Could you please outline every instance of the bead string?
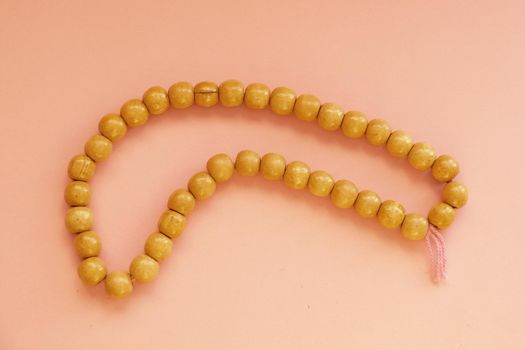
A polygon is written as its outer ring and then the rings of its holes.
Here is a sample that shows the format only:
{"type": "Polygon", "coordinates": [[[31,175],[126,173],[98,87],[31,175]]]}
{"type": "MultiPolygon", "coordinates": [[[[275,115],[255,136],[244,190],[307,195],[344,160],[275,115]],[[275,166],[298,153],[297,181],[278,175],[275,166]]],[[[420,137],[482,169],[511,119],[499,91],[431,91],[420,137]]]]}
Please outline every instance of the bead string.
{"type": "Polygon", "coordinates": [[[185,228],[187,219],[197,202],[209,198],[215,191],[216,185],[229,180],[235,170],[242,176],[254,176],[258,174],[269,180],[283,180],[289,188],[297,190],[307,188],[314,196],[329,197],[334,206],[340,208],[353,208],[363,218],[377,217],[380,224],[389,229],[400,228],[403,236],[409,240],[425,239],[430,253],[432,279],[437,283],[445,277],[445,256],[443,236],[439,230],[449,227],[455,219],[456,209],[464,206],[469,198],[465,184],[453,180],[459,172],[458,162],[449,155],[436,156],[435,150],[425,142],[414,143],[412,137],[406,132],[398,130],[393,132],[389,124],[381,119],[369,120],[363,113],[354,111],[345,112],[339,105],[332,103],[321,103],[317,97],[307,94],[297,96],[290,88],[278,87],[272,90],[263,84],[256,83],[246,86],[236,80],[228,80],[218,86],[212,82],[200,82],[194,86],[187,82],[178,82],[171,86],[168,91],[161,87],[152,87],[146,91],[141,99],[132,99],[123,104],[119,114],[107,114],[99,122],[99,133],[90,137],[84,146],[84,154],[75,155],[68,164],[68,175],[72,180],[65,189],[65,201],[70,207],[66,213],[65,221],[67,229],[76,235],[74,241],[78,255],[83,259],[78,268],[79,278],[88,285],[96,285],[105,280],[105,289],[110,296],[121,297],[129,295],[135,282],[151,282],[159,273],[159,263],[170,255],[172,248],[172,239],[180,235],[185,228]],[[99,258],[102,243],[97,233],[91,230],[93,225],[93,213],[88,207],[91,197],[90,180],[95,175],[96,164],[108,158],[112,151],[113,143],[124,137],[128,129],[145,125],[150,115],[163,114],[168,108],[183,109],[195,104],[202,107],[210,107],[219,103],[226,107],[235,107],[243,105],[251,109],[269,109],[279,116],[293,114],[303,121],[316,121],[321,128],[330,131],[340,130],[346,137],[355,138],[365,137],[371,145],[384,146],[390,154],[396,157],[406,157],[411,166],[422,171],[430,169],[434,179],[445,184],[442,194],[442,200],[430,209],[427,216],[414,213],[405,213],[405,208],[398,202],[391,200],[383,201],[375,192],[368,190],[359,191],[350,180],[334,180],[330,174],[320,170],[312,172],[306,163],[298,161],[287,163],[284,157],[275,153],[269,153],[261,157],[254,151],[245,150],[238,153],[235,162],[225,154],[217,154],[208,160],[206,170],[196,174],[188,181],[187,188],[174,190],[168,201],[168,209],[161,216],[158,223],[158,231],[151,234],[146,241],[143,254],[134,258],[128,271],[115,271],[108,273],[105,263],[99,258]]]}

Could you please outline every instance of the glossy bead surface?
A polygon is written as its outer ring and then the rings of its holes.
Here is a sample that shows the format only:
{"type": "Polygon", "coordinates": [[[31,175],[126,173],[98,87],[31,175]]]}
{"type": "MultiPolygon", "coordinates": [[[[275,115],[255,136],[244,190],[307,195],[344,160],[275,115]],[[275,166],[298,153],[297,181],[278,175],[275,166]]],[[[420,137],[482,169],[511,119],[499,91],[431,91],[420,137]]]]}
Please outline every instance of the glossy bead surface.
{"type": "Polygon", "coordinates": [[[408,154],[408,161],[415,169],[420,170],[426,170],[430,168],[434,162],[436,158],[436,153],[434,149],[430,145],[426,143],[416,143],[412,148],[408,154]]]}
{"type": "Polygon", "coordinates": [[[158,222],[158,227],[160,232],[171,238],[175,238],[179,236],[183,231],[186,226],[186,217],[180,213],[170,210],[166,210],[161,216],[158,222]]]}
{"type": "Polygon", "coordinates": [[[356,186],[350,181],[342,179],[344,180],[339,180],[335,183],[330,195],[332,204],[339,208],[348,208],[352,207],[358,195],[358,190],[356,186]]]}
{"type": "Polygon", "coordinates": [[[258,83],[254,83],[247,86],[245,91],[244,100],[245,105],[249,108],[254,109],[263,109],[267,107],[269,103],[270,95],[270,89],[266,85],[258,83]]]}
{"type": "Polygon", "coordinates": [[[286,115],[290,114],[293,110],[296,99],[296,96],[293,90],[285,87],[277,87],[271,92],[270,101],[270,109],[275,113],[279,115],[286,115]]]}
{"type": "Polygon", "coordinates": [[[102,281],[106,277],[107,269],[105,264],[103,260],[97,257],[91,257],[84,260],[79,264],[77,271],[78,275],[83,282],[88,285],[92,286],[96,285],[102,281]]]}
{"type": "Polygon", "coordinates": [[[390,154],[396,157],[403,157],[407,156],[413,145],[413,140],[411,136],[407,133],[403,131],[397,130],[392,133],[389,138],[387,142],[387,149],[390,154]]]}
{"type": "Polygon", "coordinates": [[[147,108],[143,101],[138,99],[132,99],[128,101],[121,107],[120,114],[126,123],[129,128],[137,127],[145,124],[149,117],[149,113],[147,108]]]}
{"type": "Polygon", "coordinates": [[[442,195],[443,201],[452,206],[456,208],[461,208],[467,203],[468,199],[468,190],[466,186],[461,182],[452,181],[445,185],[444,190],[443,188],[442,195]]]}
{"type": "Polygon", "coordinates": [[[391,229],[400,227],[403,221],[405,214],[405,208],[399,203],[395,201],[391,200],[387,200],[382,203],[377,214],[378,222],[383,226],[391,229]]]}
{"type": "Polygon", "coordinates": [[[432,174],[435,179],[440,182],[446,182],[450,181],[456,177],[459,173],[460,169],[458,162],[452,157],[448,155],[440,155],[435,161],[432,166],[432,174]]]}
{"type": "Polygon", "coordinates": [[[172,210],[180,213],[186,216],[187,215],[192,212],[195,207],[196,201],[194,196],[188,191],[184,189],[176,189],[170,196],[168,200],[168,208],[172,210]]]}
{"type": "Polygon", "coordinates": [[[161,233],[156,232],[149,235],[145,243],[144,250],[146,254],[154,259],[159,262],[165,259],[170,255],[172,251],[173,243],[171,239],[165,235],[161,233]]]}
{"type": "Polygon", "coordinates": [[[162,87],[156,86],[150,88],[146,90],[143,96],[143,101],[148,111],[153,115],[158,115],[163,113],[169,108],[170,104],[167,91],[162,87]]]}
{"type": "Polygon", "coordinates": [[[298,97],[295,102],[294,106],[293,111],[296,117],[301,120],[308,121],[312,121],[316,119],[318,115],[321,105],[320,100],[316,96],[309,94],[303,94],[298,97]]]}
{"type": "Polygon", "coordinates": [[[193,87],[191,83],[187,82],[177,82],[170,87],[168,91],[168,95],[171,106],[178,109],[189,108],[194,102],[194,96],[193,87]]]}
{"type": "Polygon", "coordinates": [[[94,176],[96,167],[95,162],[90,158],[84,155],[77,155],[72,158],[69,163],[68,168],[68,174],[71,179],[76,180],[84,181],[88,181],[94,176]]]}
{"type": "Polygon", "coordinates": [[[444,229],[450,226],[454,222],[455,218],[455,209],[448,204],[441,202],[432,207],[428,214],[428,221],[435,226],[440,229],[444,229]]]}
{"type": "Polygon", "coordinates": [[[412,240],[420,240],[424,239],[427,233],[428,229],[428,220],[423,216],[419,214],[412,213],[410,214],[406,214],[405,218],[401,226],[401,232],[403,236],[407,239],[412,240]]]}
{"type": "Polygon", "coordinates": [[[124,120],[120,115],[116,114],[108,114],[101,118],[98,126],[99,132],[104,136],[113,142],[119,140],[125,136],[127,132],[127,126],[124,120]]]}
{"type": "Polygon", "coordinates": [[[130,276],[128,272],[122,271],[115,271],[110,273],[106,276],[105,285],[105,289],[108,295],[113,297],[122,298],[128,296],[133,290],[133,284],[130,276]]]}
{"type": "Polygon", "coordinates": [[[66,203],[71,206],[86,206],[90,203],[91,197],[91,191],[90,186],[87,182],[81,181],[71,181],[66,187],[64,194],[64,198],[66,203]]]}
{"type": "Polygon", "coordinates": [[[194,90],[195,98],[195,102],[198,106],[207,107],[211,107],[217,104],[219,99],[219,92],[217,84],[213,82],[201,82],[195,85],[194,90]]]}
{"type": "Polygon", "coordinates": [[[282,179],[285,171],[286,165],[286,161],[284,157],[278,154],[274,153],[268,153],[263,156],[261,160],[260,167],[260,171],[263,177],[268,180],[278,180],[282,179]]]}
{"type": "Polygon", "coordinates": [[[130,264],[129,270],[132,278],[141,283],[147,283],[152,281],[158,276],[159,270],[159,265],[157,261],[147,255],[139,255],[134,258],[130,264]]]}
{"type": "Polygon", "coordinates": [[[223,153],[212,156],[208,161],[207,164],[207,169],[208,173],[212,176],[216,183],[221,183],[225,182],[231,178],[233,174],[234,170],[234,164],[228,155],[223,153]]]}
{"type": "Polygon", "coordinates": [[[333,103],[324,103],[320,108],[317,118],[318,123],[320,127],[326,130],[333,131],[337,130],[340,127],[344,117],[344,113],[343,109],[339,106],[333,103]]]}
{"type": "Polygon", "coordinates": [[[72,233],[79,233],[85,231],[91,230],[93,223],[93,214],[91,210],[87,207],[72,207],[67,210],[65,217],[65,224],[67,229],[72,233]]]}
{"type": "Polygon", "coordinates": [[[308,188],[311,193],[316,196],[320,197],[324,197],[329,195],[333,187],[335,182],[332,176],[328,173],[324,171],[318,170],[320,171],[315,171],[311,173],[308,182],[308,188]]]}
{"type": "Polygon", "coordinates": [[[384,145],[387,141],[391,133],[391,128],[387,122],[381,119],[372,119],[368,124],[365,134],[367,139],[370,144],[375,145],[384,145]]]}
{"type": "Polygon", "coordinates": [[[84,148],[86,155],[96,162],[101,162],[108,158],[112,151],[112,142],[107,138],[101,135],[94,135],[90,137],[86,143],[84,148]]]}
{"type": "Polygon", "coordinates": [[[86,258],[98,256],[101,250],[101,242],[99,236],[93,231],[86,231],[81,233],[80,233],[75,237],[74,241],[74,245],[78,255],[82,258],[86,258]]]}
{"type": "Polygon", "coordinates": [[[285,172],[283,178],[284,182],[287,187],[298,190],[305,188],[308,183],[308,181],[310,174],[310,169],[308,165],[302,162],[298,161],[293,161],[286,166],[285,172]]]}
{"type": "Polygon", "coordinates": [[[216,183],[214,179],[206,172],[199,172],[191,177],[188,183],[188,188],[189,190],[197,200],[204,200],[212,196],[216,189],[216,183]]]}
{"type": "Polygon", "coordinates": [[[368,190],[364,190],[359,193],[356,200],[354,204],[354,208],[357,213],[362,217],[367,218],[371,218],[376,216],[381,205],[381,199],[375,192],[368,190]]]}
{"type": "Polygon", "coordinates": [[[341,129],[344,135],[351,138],[359,138],[364,135],[368,125],[368,120],[364,113],[356,111],[350,111],[345,114],[341,125],[341,129]]]}
{"type": "Polygon", "coordinates": [[[259,172],[260,166],[260,161],[261,161],[260,157],[256,152],[249,150],[243,150],[238,153],[236,159],[235,164],[235,168],[239,174],[239,175],[244,176],[255,176],[259,172]]]}
{"type": "Polygon", "coordinates": [[[227,80],[220,84],[219,89],[219,99],[222,105],[226,107],[236,107],[242,105],[244,98],[244,85],[240,81],[236,80],[227,80]]]}

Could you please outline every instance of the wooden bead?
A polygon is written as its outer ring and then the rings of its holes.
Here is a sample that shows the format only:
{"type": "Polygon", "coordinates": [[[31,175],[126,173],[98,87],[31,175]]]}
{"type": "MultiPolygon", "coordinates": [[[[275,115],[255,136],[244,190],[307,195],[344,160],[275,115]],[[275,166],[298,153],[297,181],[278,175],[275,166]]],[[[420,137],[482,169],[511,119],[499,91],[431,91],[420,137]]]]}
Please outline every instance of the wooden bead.
{"type": "Polygon", "coordinates": [[[381,119],[374,119],[369,122],[365,133],[367,139],[370,144],[375,145],[384,145],[387,141],[390,136],[391,132],[391,128],[387,122],[381,119]]]}
{"type": "Polygon", "coordinates": [[[106,114],[100,121],[98,127],[100,133],[107,138],[113,142],[119,140],[125,136],[127,132],[127,126],[124,120],[120,115],[116,114],[106,114]]]}
{"type": "Polygon", "coordinates": [[[68,168],[68,174],[71,179],[76,180],[84,181],[88,181],[94,176],[95,172],[96,166],[94,161],[88,157],[84,155],[77,155],[72,158],[69,163],[68,168]]]}
{"type": "Polygon", "coordinates": [[[207,171],[213,178],[217,183],[221,183],[225,182],[231,178],[233,174],[234,170],[234,164],[228,155],[222,153],[214,156],[209,159],[207,163],[207,171]]]}
{"type": "Polygon", "coordinates": [[[186,226],[186,221],[187,221],[185,216],[177,212],[170,210],[166,210],[161,216],[158,222],[158,227],[160,232],[166,235],[171,238],[175,238],[179,236],[183,231],[186,226]]]}
{"type": "Polygon", "coordinates": [[[320,197],[324,197],[329,195],[333,187],[335,182],[332,176],[328,173],[324,171],[313,171],[310,175],[308,182],[308,188],[311,193],[316,196],[320,197]]]}
{"type": "Polygon", "coordinates": [[[168,208],[186,216],[192,212],[194,208],[196,203],[195,197],[188,191],[184,189],[176,189],[170,196],[168,202],[168,208]]]}
{"type": "Polygon", "coordinates": [[[260,171],[263,177],[268,180],[278,180],[282,179],[285,171],[286,165],[286,161],[284,157],[278,154],[274,153],[267,153],[262,157],[260,165],[260,171]]]}
{"type": "Polygon", "coordinates": [[[147,108],[143,101],[138,99],[131,99],[124,104],[121,108],[120,113],[125,122],[129,128],[137,127],[143,125],[147,122],[149,117],[149,113],[147,108]]]}
{"type": "Polygon", "coordinates": [[[428,220],[424,216],[417,214],[412,213],[406,215],[404,220],[401,226],[401,230],[402,234],[406,239],[413,240],[422,240],[426,236],[428,229],[428,220]]]}
{"type": "Polygon", "coordinates": [[[240,176],[255,176],[259,172],[260,166],[260,161],[261,161],[260,157],[256,152],[249,150],[243,150],[238,153],[236,159],[235,163],[235,167],[240,176]]]}
{"type": "Polygon", "coordinates": [[[105,289],[108,295],[113,297],[122,298],[128,296],[133,290],[133,284],[130,276],[128,272],[122,271],[115,271],[110,273],[106,276],[105,285],[105,289]]]}
{"type": "Polygon", "coordinates": [[[443,201],[452,206],[456,208],[461,208],[467,203],[468,199],[468,188],[462,183],[453,181],[447,184],[446,184],[443,190],[442,195],[443,201]]]}
{"type": "Polygon", "coordinates": [[[343,120],[344,116],[344,112],[342,108],[336,104],[330,103],[324,103],[320,108],[317,118],[318,123],[320,127],[326,130],[333,131],[339,129],[343,120]]]}
{"type": "Polygon", "coordinates": [[[244,98],[244,85],[240,81],[236,80],[227,80],[220,84],[219,89],[219,98],[222,105],[226,107],[236,107],[242,105],[244,98]]]}
{"type": "Polygon", "coordinates": [[[426,143],[416,143],[408,153],[408,161],[415,169],[420,170],[426,170],[430,168],[434,162],[436,158],[436,153],[434,149],[430,145],[426,143]]]}
{"type": "Polygon", "coordinates": [[[428,214],[428,221],[435,226],[440,229],[444,229],[450,226],[454,222],[455,218],[455,209],[448,204],[441,202],[432,207],[428,214]]]}
{"type": "Polygon", "coordinates": [[[71,206],[86,206],[90,203],[91,197],[91,191],[90,187],[88,183],[83,181],[71,181],[66,187],[64,194],[64,198],[66,203],[71,206]]]}
{"type": "Polygon", "coordinates": [[[143,101],[148,111],[153,115],[158,115],[163,113],[170,107],[170,103],[167,91],[162,87],[156,86],[150,88],[146,90],[143,96],[143,101]]]}
{"type": "Polygon", "coordinates": [[[156,232],[149,235],[146,241],[145,245],[144,250],[146,254],[154,259],[159,262],[163,260],[169,256],[172,251],[173,243],[171,239],[165,235],[161,233],[156,232]]]}
{"type": "Polygon", "coordinates": [[[448,155],[440,155],[435,161],[432,166],[432,174],[434,178],[438,181],[443,182],[448,182],[455,178],[459,174],[460,168],[458,162],[452,157],[448,155]]]}
{"type": "Polygon", "coordinates": [[[168,91],[168,95],[171,106],[178,109],[189,108],[194,102],[194,93],[192,84],[188,82],[177,82],[170,87],[168,91]]]}
{"type": "Polygon", "coordinates": [[[206,172],[200,172],[194,175],[190,179],[188,183],[188,188],[189,190],[197,200],[204,200],[212,196],[216,189],[216,183],[214,179],[206,172]]]}
{"type": "Polygon", "coordinates": [[[364,190],[359,193],[356,200],[354,204],[354,208],[357,213],[362,217],[367,218],[371,218],[376,216],[381,205],[381,199],[375,192],[368,190],[364,190]]]}
{"type": "Polygon", "coordinates": [[[67,210],[65,218],[65,224],[68,230],[72,233],[79,233],[85,231],[91,230],[93,223],[93,214],[91,210],[87,207],[72,207],[67,210]]]}
{"type": "Polygon", "coordinates": [[[81,258],[85,258],[94,257],[99,255],[101,250],[101,242],[99,236],[93,231],[85,231],[75,236],[74,243],[75,248],[78,254],[81,258]]]}
{"type": "Polygon", "coordinates": [[[195,85],[194,89],[195,99],[195,103],[199,106],[205,107],[209,107],[213,106],[217,104],[219,99],[219,92],[218,87],[216,83],[205,81],[207,82],[201,82],[195,85]]]}
{"type": "Polygon", "coordinates": [[[97,257],[91,257],[82,261],[79,265],[77,271],[80,278],[86,285],[94,286],[101,282],[106,277],[107,269],[105,264],[103,260],[97,257]]]}
{"type": "Polygon", "coordinates": [[[368,125],[368,120],[366,116],[362,112],[354,111],[350,111],[345,114],[342,122],[341,129],[344,135],[351,138],[359,138],[364,135],[368,125]]]}
{"type": "Polygon", "coordinates": [[[283,178],[284,182],[287,187],[298,190],[300,189],[304,189],[308,183],[308,181],[310,174],[310,169],[308,165],[302,162],[298,161],[293,161],[287,165],[283,178]]]}
{"type": "Polygon", "coordinates": [[[244,102],[247,107],[253,109],[262,109],[266,108],[269,103],[270,95],[270,89],[266,85],[258,83],[254,83],[247,86],[245,91],[244,102]]]}
{"type": "Polygon", "coordinates": [[[89,138],[85,145],[84,149],[87,156],[89,156],[94,162],[99,162],[103,161],[108,158],[112,151],[112,142],[107,138],[101,135],[94,135],[89,138]]]}
{"type": "Polygon", "coordinates": [[[147,283],[152,281],[158,276],[159,270],[159,265],[157,261],[147,255],[137,255],[132,261],[129,268],[131,277],[135,280],[141,283],[147,283]]]}
{"type": "Polygon", "coordinates": [[[382,203],[377,214],[378,221],[385,227],[391,229],[400,227],[404,219],[405,215],[405,208],[399,203],[395,201],[391,200],[387,200],[382,203]]]}
{"type": "Polygon", "coordinates": [[[390,136],[387,142],[387,149],[390,154],[396,157],[403,157],[407,156],[413,145],[413,140],[411,136],[407,133],[403,131],[398,130],[393,132],[390,136]]]}
{"type": "Polygon", "coordinates": [[[294,113],[297,118],[306,121],[312,121],[316,119],[318,115],[321,105],[320,100],[316,96],[308,94],[303,94],[298,97],[295,102],[293,110],[294,113]]]}
{"type": "Polygon", "coordinates": [[[296,96],[293,90],[285,87],[276,87],[272,92],[270,98],[270,109],[275,113],[279,115],[286,115],[290,114],[293,110],[296,99],[296,96]]]}
{"type": "Polygon", "coordinates": [[[348,208],[352,207],[358,195],[358,190],[356,186],[350,181],[346,180],[339,180],[335,183],[330,195],[331,201],[335,207],[342,208],[348,208]]]}

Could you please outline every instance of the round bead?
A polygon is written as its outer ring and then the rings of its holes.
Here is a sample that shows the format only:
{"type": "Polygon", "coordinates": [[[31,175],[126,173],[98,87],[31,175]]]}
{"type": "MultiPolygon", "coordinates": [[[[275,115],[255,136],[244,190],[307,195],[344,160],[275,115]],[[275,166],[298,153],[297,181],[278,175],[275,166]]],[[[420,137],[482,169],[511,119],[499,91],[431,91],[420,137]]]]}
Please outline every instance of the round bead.
{"type": "Polygon", "coordinates": [[[84,148],[86,155],[96,162],[100,162],[108,158],[112,151],[112,142],[107,138],[101,135],[94,135],[90,137],[86,143],[84,148]]]}
{"type": "Polygon", "coordinates": [[[179,214],[187,215],[192,212],[195,206],[195,197],[188,191],[184,189],[176,189],[170,196],[168,202],[168,208],[172,210],[181,213],[179,214]]]}
{"type": "Polygon", "coordinates": [[[403,131],[398,130],[393,132],[390,136],[387,142],[387,149],[390,154],[396,157],[403,157],[407,156],[413,145],[413,140],[411,136],[407,133],[403,131]]]}
{"type": "Polygon", "coordinates": [[[270,96],[270,89],[266,85],[258,83],[254,83],[247,86],[245,91],[244,102],[247,107],[253,109],[262,109],[266,108],[269,102],[270,96]]]}
{"type": "Polygon", "coordinates": [[[278,154],[274,153],[268,153],[263,156],[261,160],[260,167],[260,171],[263,177],[268,180],[278,180],[282,179],[285,171],[286,165],[286,161],[284,157],[278,154]]]}
{"type": "Polygon", "coordinates": [[[430,168],[434,162],[436,158],[436,153],[434,149],[430,145],[426,143],[416,143],[408,153],[408,161],[415,169],[420,170],[426,170],[430,168]]]}
{"type": "Polygon", "coordinates": [[[428,229],[428,220],[424,216],[417,214],[412,213],[406,215],[401,227],[401,232],[403,236],[407,239],[412,240],[422,240],[426,236],[428,229]]]}
{"type": "Polygon", "coordinates": [[[85,258],[94,257],[99,255],[101,250],[101,242],[99,236],[93,231],[86,231],[77,235],[74,240],[74,245],[76,250],[78,254],[81,258],[85,258]]]}
{"type": "Polygon", "coordinates": [[[317,118],[318,123],[323,129],[331,131],[337,130],[340,127],[344,117],[344,113],[343,109],[339,106],[335,104],[331,103],[324,103],[320,108],[317,118]]]}
{"type": "Polygon", "coordinates": [[[208,172],[213,178],[217,183],[221,183],[225,182],[231,178],[233,174],[234,170],[234,164],[228,155],[222,153],[214,156],[208,160],[207,164],[207,168],[208,172]]]}
{"type": "Polygon", "coordinates": [[[118,140],[124,137],[127,132],[127,126],[124,120],[120,115],[116,114],[106,114],[100,121],[98,127],[100,133],[113,142],[118,140]]]}
{"type": "Polygon", "coordinates": [[[446,182],[450,181],[455,178],[458,174],[460,170],[458,162],[452,157],[448,155],[440,155],[435,161],[432,166],[432,174],[434,178],[438,181],[442,182],[446,182]]]}
{"type": "Polygon", "coordinates": [[[144,251],[147,255],[160,262],[166,258],[171,254],[173,243],[171,239],[163,234],[156,232],[149,235],[145,243],[144,251]]]}
{"type": "Polygon", "coordinates": [[[201,82],[195,85],[194,89],[195,99],[195,103],[200,106],[205,107],[210,107],[215,105],[218,103],[219,97],[218,86],[214,82],[201,82]]]}
{"type": "Polygon", "coordinates": [[[122,117],[126,123],[129,128],[137,127],[145,124],[149,117],[149,113],[147,108],[145,104],[141,100],[137,99],[131,99],[124,104],[121,108],[120,113],[122,117]]]}
{"type": "Polygon", "coordinates": [[[93,224],[93,214],[90,208],[84,207],[72,207],[67,210],[65,218],[65,224],[68,230],[72,233],[78,233],[90,230],[93,224]]]}
{"type": "Polygon", "coordinates": [[[356,111],[350,111],[345,114],[342,122],[341,129],[344,135],[351,138],[359,138],[364,135],[368,125],[368,120],[364,113],[356,111]]]}
{"type": "Polygon", "coordinates": [[[170,104],[167,91],[162,87],[156,86],[150,88],[146,90],[143,96],[143,101],[149,112],[153,115],[158,115],[163,113],[169,108],[170,104]]]}
{"type": "Polygon", "coordinates": [[[91,199],[91,191],[90,187],[88,183],[83,181],[74,181],[69,183],[66,187],[64,194],[64,198],[66,203],[71,206],[87,206],[91,199]]]}
{"type": "Polygon", "coordinates": [[[291,113],[293,109],[296,100],[296,96],[293,90],[285,87],[276,87],[272,92],[270,98],[270,109],[275,113],[279,115],[287,115],[291,113]]]}
{"type": "Polygon", "coordinates": [[[105,264],[103,260],[97,257],[91,257],[84,260],[79,264],[77,271],[78,275],[83,282],[88,285],[94,286],[101,282],[106,277],[107,269],[105,264]]]}
{"type": "Polygon", "coordinates": [[[227,80],[220,84],[219,89],[219,98],[222,105],[226,107],[235,107],[239,106],[243,103],[244,97],[244,85],[240,81],[236,80],[227,80]]]}
{"type": "Polygon", "coordinates": [[[166,210],[161,216],[158,222],[158,227],[160,232],[166,235],[171,238],[175,238],[179,236],[183,231],[186,226],[186,221],[187,221],[185,216],[177,212],[170,210],[166,210]]]}
{"type": "Polygon", "coordinates": [[[467,203],[468,199],[468,192],[467,187],[462,183],[453,181],[447,184],[446,184],[444,188],[442,193],[443,201],[452,206],[456,208],[461,208],[467,203]]]}
{"type": "Polygon", "coordinates": [[[89,181],[93,177],[95,172],[96,166],[94,161],[88,157],[84,155],[77,155],[72,158],[69,163],[68,168],[68,174],[71,179],[76,180],[85,181],[89,181]]]}
{"type": "Polygon", "coordinates": [[[299,190],[305,188],[308,183],[308,181],[310,174],[310,169],[307,164],[299,161],[295,161],[288,164],[285,171],[283,178],[285,184],[290,188],[299,190]]]}
{"type": "Polygon", "coordinates": [[[260,157],[256,152],[249,150],[243,150],[238,153],[236,159],[235,163],[235,167],[240,176],[255,176],[259,172],[260,166],[260,161],[261,161],[260,157]]]}
{"type": "Polygon", "coordinates": [[[199,172],[191,177],[188,183],[188,188],[189,190],[197,200],[203,200],[208,198],[212,196],[216,189],[216,183],[214,179],[206,172],[199,172]]]}
{"type": "Polygon", "coordinates": [[[321,105],[320,100],[316,96],[308,94],[304,94],[299,96],[296,100],[293,111],[297,118],[306,121],[312,121],[316,119],[318,115],[321,105]]]}
{"type": "Polygon", "coordinates": [[[193,104],[194,100],[194,96],[193,87],[191,83],[187,82],[177,82],[170,87],[168,91],[168,95],[170,103],[172,107],[180,109],[189,107],[193,104]]]}
{"type": "Polygon", "coordinates": [[[400,227],[404,219],[405,215],[405,208],[399,203],[395,201],[391,200],[387,200],[382,203],[377,214],[377,217],[380,224],[387,228],[391,229],[400,227]]]}
{"type": "Polygon", "coordinates": [[[130,276],[128,272],[122,271],[115,271],[110,273],[106,276],[105,287],[107,294],[113,297],[122,298],[128,296],[133,290],[133,284],[130,276]]]}
{"type": "Polygon", "coordinates": [[[141,283],[147,283],[153,281],[157,276],[159,272],[159,265],[157,261],[147,255],[137,255],[132,261],[129,268],[131,276],[137,281],[141,283]]]}
{"type": "Polygon", "coordinates": [[[391,128],[387,122],[383,120],[379,119],[374,119],[369,122],[365,132],[368,142],[373,145],[381,145],[385,144],[390,136],[391,132],[391,128]]]}
{"type": "Polygon", "coordinates": [[[308,182],[308,187],[310,192],[314,195],[320,197],[324,197],[329,195],[331,191],[334,186],[335,181],[330,174],[324,171],[315,171],[311,173],[308,182]]]}
{"type": "Polygon", "coordinates": [[[358,190],[356,186],[350,181],[346,180],[338,180],[335,184],[330,194],[333,205],[339,208],[348,208],[352,207],[358,195],[358,190]]]}
{"type": "Polygon", "coordinates": [[[441,202],[432,207],[428,214],[428,221],[435,226],[440,229],[444,229],[450,226],[454,222],[455,216],[455,209],[448,204],[441,202]]]}
{"type": "Polygon", "coordinates": [[[354,204],[354,208],[358,214],[362,217],[367,218],[371,218],[376,216],[381,205],[381,199],[375,192],[368,190],[364,190],[359,193],[356,200],[354,204]]]}

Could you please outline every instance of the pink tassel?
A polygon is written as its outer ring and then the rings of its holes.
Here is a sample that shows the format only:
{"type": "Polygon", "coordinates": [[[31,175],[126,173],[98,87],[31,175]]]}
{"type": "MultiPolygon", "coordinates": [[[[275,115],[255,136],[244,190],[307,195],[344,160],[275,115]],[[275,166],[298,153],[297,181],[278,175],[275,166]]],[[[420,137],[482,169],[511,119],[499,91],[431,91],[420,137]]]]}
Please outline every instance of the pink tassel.
{"type": "Polygon", "coordinates": [[[445,244],[443,236],[439,230],[433,225],[429,225],[427,234],[425,238],[430,257],[430,261],[431,265],[430,270],[432,279],[434,283],[438,283],[445,279],[446,279],[446,267],[445,244]]]}

